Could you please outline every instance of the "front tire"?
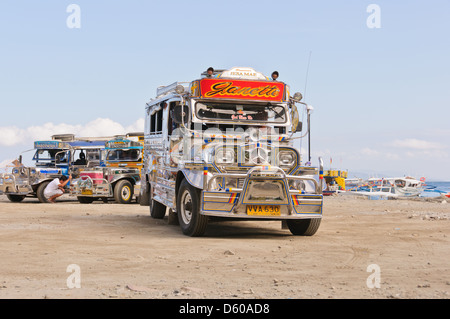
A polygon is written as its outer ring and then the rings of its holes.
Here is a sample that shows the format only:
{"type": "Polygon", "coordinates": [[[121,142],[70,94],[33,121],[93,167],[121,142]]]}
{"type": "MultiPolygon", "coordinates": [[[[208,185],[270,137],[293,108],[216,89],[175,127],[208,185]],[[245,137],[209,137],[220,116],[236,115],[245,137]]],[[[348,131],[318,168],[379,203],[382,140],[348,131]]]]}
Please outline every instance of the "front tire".
{"type": "Polygon", "coordinates": [[[206,230],[208,220],[207,216],[201,215],[200,212],[200,190],[189,184],[185,178],[181,184],[178,192],[177,201],[177,213],[180,226],[182,231],[185,235],[193,237],[202,236],[206,230]]]}
{"type": "Polygon", "coordinates": [[[316,218],[314,219],[309,219],[291,220],[287,220],[287,225],[292,234],[298,236],[310,236],[314,235],[317,231],[319,227],[321,222],[321,218],[316,218]]]}
{"type": "Polygon", "coordinates": [[[50,202],[44,195],[44,193],[45,189],[50,182],[51,181],[47,181],[42,183],[38,186],[36,193],[37,197],[41,203],[50,203],[50,202]]]}
{"type": "Polygon", "coordinates": [[[12,202],[22,202],[25,197],[27,196],[23,195],[16,195],[8,194],[6,195],[8,199],[12,202]]]}
{"type": "Polygon", "coordinates": [[[150,210],[150,214],[152,218],[157,219],[163,219],[165,216],[166,211],[166,207],[165,205],[154,200],[151,200],[150,210]]]}
{"type": "Polygon", "coordinates": [[[140,206],[148,206],[151,204],[150,201],[150,187],[146,182],[144,187],[144,185],[140,186],[142,187],[139,197],[139,202],[140,206]]]}
{"type": "Polygon", "coordinates": [[[124,204],[128,204],[132,202],[133,196],[133,190],[134,192],[133,185],[127,180],[122,180],[116,183],[114,190],[114,197],[117,203],[124,204]]]}

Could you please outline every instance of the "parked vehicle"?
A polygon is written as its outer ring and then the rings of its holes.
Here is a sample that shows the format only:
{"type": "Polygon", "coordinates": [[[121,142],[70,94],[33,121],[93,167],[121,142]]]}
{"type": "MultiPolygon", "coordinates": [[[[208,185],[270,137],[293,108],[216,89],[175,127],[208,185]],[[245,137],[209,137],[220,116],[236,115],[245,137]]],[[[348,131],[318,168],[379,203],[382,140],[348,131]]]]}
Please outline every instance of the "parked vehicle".
{"type": "Polygon", "coordinates": [[[35,165],[29,167],[22,165],[22,158],[19,157],[18,165],[12,168],[11,173],[4,174],[0,182],[0,193],[6,194],[9,200],[13,202],[19,202],[28,196],[38,198],[40,202],[45,203],[49,202],[44,195],[44,191],[46,187],[53,179],[62,175],[72,175],[75,179],[79,174],[80,169],[92,166],[103,165],[105,142],[98,138],[97,140],[88,138],[76,138],[72,135],[66,136],[54,135],[52,140],[46,141],[35,141],[34,146],[35,152],[33,158],[35,165]]]}
{"type": "Polygon", "coordinates": [[[304,137],[296,103],[305,105],[309,123],[310,107],[302,102],[300,92],[291,97],[289,86],[282,82],[272,81],[261,73],[249,68],[235,68],[216,72],[212,77],[206,77],[190,82],[178,82],[158,88],[156,97],[147,103],[145,131],[144,162],[141,179],[141,198],[148,200],[152,218],[162,219],[167,212],[176,214],[183,233],[189,236],[202,236],[211,217],[260,220],[279,220],[295,235],[313,235],[318,230],[322,217],[323,161],[319,158],[319,166],[313,167],[302,162],[300,151],[293,146],[293,135],[298,132],[304,137]]]}
{"type": "Polygon", "coordinates": [[[135,141],[131,135],[126,138],[119,137],[105,143],[105,148],[106,156],[105,165],[91,168],[84,168],[80,173],[80,177],[72,182],[70,189],[70,194],[76,196],[80,203],[91,203],[96,199],[102,199],[105,203],[110,198],[114,198],[116,202],[123,204],[130,204],[134,198],[138,198],[140,190],[140,172],[142,167],[143,157],[143,133],[139,135],[135,135],[135,141]]]}

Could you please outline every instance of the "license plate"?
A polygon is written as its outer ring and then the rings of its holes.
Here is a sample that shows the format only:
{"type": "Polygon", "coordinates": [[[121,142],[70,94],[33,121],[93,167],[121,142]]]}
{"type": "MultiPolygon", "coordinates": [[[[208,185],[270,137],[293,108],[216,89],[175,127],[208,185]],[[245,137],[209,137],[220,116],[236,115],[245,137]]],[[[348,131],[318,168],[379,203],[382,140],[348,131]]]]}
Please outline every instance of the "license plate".
{"type": "Polygon", "coordinates": [[[280,216],[280,206],[268,205],[248,205],[247,208],[247,213],[248,215],[259,216],[280,216]]]}
{"type": "Polygon", "coordinates": [[[81,191],[82,195],[93,195],[93,191],[91,190],[83,190],[81,191]]]}

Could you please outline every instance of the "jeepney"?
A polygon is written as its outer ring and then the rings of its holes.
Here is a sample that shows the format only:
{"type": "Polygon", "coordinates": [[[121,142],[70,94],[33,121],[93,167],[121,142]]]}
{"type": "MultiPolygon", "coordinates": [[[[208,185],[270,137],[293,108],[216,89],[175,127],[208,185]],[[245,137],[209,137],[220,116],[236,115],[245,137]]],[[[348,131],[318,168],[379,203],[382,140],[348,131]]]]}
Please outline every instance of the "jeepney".
{"type": "Polygon", "coordinates": [[[70,187],[70,194],[76,196],[80,203],[91,203],[96,199],[102,199],[105,203],[110,198],[114,198],[117,203],[130,204],[135,197],[137,200],[140,190],[140,173],[142,166],[143,156],[143,134],[140,136],[136,136],[137,140],[132,140],[131,137],[127,138],[119,137],[109,141],[105,145],[106,154],[105,167],[84,168],[80,173],[80,177],[76,180],[73,180],[70,187]]]}
{"type": "Polygon", "coordinates": [[[294,147],[294,139],[305,137],[309,131],[310,107],[301,101],[303,96],[298,92],[291,97],[289,86],[282,82],[269,80],[265,75],[250,68],[233,68],[229,70],[220,70],[208,78],[204,73],[200,79],[190,82],[178,82],[157,88],[157,96],[146,104],[144,163],[141,179],[141,197],[148,200],[152,218],[164,219],[166,212],[176,217],[183,233],[189,236],[202,236],[206,230],[208,221],[216,217],[249,220],[278,220],[295,235],[314,235],[318,229],[322,218],[323,194],[323,162],[320,157],[317,166],[311,166],[310,160],[304,161],[299,150],[294,147]],[[308,120],[308,129],[303,132],[297,105],[303,106],[308,120]]]}
{"type": "Polygon", "coordinates": [[[35,164],[33,167],[24,166],[21,162],[21,155],[18,165],[12,168],[10,173],[4,174],[0,181],[0,192],[6,195],[11,202],[20,202],[26,197],[37,197],[41,203],[49,203],[43,194],[46,187],[53,179],[61,176],[61,175],[77,177],[81,168],[101,165],[103,160],[104,155],[105,141],[68,139],[64,141],[58,140],[58,136],[54,136],[52,140],[44,141],[35,141],[34,144],[35,153],[32,159],[35,164]]]}

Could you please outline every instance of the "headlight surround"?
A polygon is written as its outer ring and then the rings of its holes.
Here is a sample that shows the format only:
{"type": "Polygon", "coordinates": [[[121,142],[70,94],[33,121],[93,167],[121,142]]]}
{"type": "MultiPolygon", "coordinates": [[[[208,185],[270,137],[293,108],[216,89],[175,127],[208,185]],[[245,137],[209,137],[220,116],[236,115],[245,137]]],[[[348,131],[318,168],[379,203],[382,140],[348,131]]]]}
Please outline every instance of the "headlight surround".
{"type": "Polygon", "coordinates": [[[296,159],[296,153],[292,151],[280,151],[278,155],[278,161],[280,166],[289,167],[291,167],[295,165],[296,159]]]}
{"type": "Polygon", "coordinates": [[[235,161],[235,157],[236,155],[234,150],[229,148],[221,148],[216,151],[215,158],[216,163],[221,164],[233,164],[235,161]]]}

